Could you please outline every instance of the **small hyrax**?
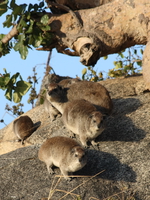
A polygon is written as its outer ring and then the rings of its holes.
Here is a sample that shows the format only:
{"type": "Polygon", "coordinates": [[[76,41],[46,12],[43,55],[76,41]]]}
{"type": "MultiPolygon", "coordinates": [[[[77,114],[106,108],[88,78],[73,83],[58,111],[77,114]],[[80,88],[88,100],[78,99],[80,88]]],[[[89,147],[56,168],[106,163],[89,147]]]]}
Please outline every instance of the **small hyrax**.
{"type": "Polygon", "coordinates": [[[110,114],[112,110],[113,106],[113,104],[108,91],[107,91],[105,87],[98,83],[87,81],[79,81],[77,82],[72,84],[68,87],[66,88],[61,86],[61,85],[54,83],[49,84],[48,89],[47,95],[46,97],[49,102],[61,113],[63,113],[62,103],[69,101],[80,99],[84,99],[95,105],[97,109],[105,114],[110,114]]]}
{"type": "Polygon", "coordinates": [[[87,157],[85,153],[85,150],[74,140],[70,138],[60,136],[54,137],[46,140],[41,146],[38,153],[38,156],[41,161],[45,162],[49,173],[51,174],[55,172],[51,169],[53,165],[60,168],[62,174],[66,180],[72,180],[70,179],[72,178],[68,177],[71,173],[79,170],[85,166],[87,161],[87,157]]]}
{"type": "Polygon", "coordinates": [[[20,117],[13,122],[13,128],[14,132],[18,138],[18,142],[19,141],[23,142],[21,143],[24,144],[24,140],[32,134],[34,130],[34,124],[30,117],[28,116],[22,116],[20,117]]]}
{"type": "Polygon", "coordinates": [[[104,122],[104,118],[103,114],[99,111],[96,110],[96,107],[86,100],[80,99],[81,100],[77,100],[71,101],[65,104],[63,113],[62,118],[64,123],[66,127],[67,128],[73,132],[73,133],[78,134],[81,142],[84,147],[87,147],[87,142],[90,141],[93,145],[97,144],[95,142],[95,138],[100,135],[103,131],[105,127],[104,122]]]}
{"type": "MultiPolygon", "coordinates": [[[[56,118],[56,116],[61,116],[61,114],[58,109],[57,109],[52,105],[50,101],[48,101],[49,97],[48,92],[49,92],[49,88],[48,91],[46,94],[44,102],[44,107],[45,111],[49,114],[51,121],[54,121],[56,118]]],[[[81,81],[80,80],[79,78],[72,78],[74,79],[69,78],[67,79],[65,79],[59,82],[60,87],[61,85],[60,89],[62,89],[62,87],[68,88],[71,84],[81,81]]],[[[64,91],[62,94],[63,96],[64,91]]],[[[53,85],[53,83],[50,84],[53,85]]],[[[55,89],[54,92],[55,94],[55,89]]],[[[55,83],[54,84],[55,86],[55,83]]]]}

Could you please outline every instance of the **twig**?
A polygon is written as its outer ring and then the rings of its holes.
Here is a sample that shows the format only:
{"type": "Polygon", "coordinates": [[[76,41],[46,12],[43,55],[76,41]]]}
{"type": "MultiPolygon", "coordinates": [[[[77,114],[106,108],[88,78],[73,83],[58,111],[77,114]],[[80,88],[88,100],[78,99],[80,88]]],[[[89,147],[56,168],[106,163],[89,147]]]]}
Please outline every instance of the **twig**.
{"type": "Polygon", "coordinates": [[[60,200],[67,196],[67,195],[71,193],[82,185],[84,185],[84,184],[92,179],[105,171],[105,170],[102,171],[93,176],[89,179],[80,184],[69,192],[65,195],[58,200],[60,200]]]}

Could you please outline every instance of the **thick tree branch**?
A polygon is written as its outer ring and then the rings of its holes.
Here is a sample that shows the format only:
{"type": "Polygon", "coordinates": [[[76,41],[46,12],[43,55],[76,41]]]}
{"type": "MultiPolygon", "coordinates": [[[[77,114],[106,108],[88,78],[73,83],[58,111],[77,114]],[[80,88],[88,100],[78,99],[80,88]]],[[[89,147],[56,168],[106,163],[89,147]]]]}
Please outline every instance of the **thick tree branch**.
{"type": "Polygon", "coordinates": [[[18,34],[17,25],[15,25],[10,32],[6,35],[4,37],[1,41],[4,43],[10,42],[8,41],[11,40],[14,36],[18,34]]]}

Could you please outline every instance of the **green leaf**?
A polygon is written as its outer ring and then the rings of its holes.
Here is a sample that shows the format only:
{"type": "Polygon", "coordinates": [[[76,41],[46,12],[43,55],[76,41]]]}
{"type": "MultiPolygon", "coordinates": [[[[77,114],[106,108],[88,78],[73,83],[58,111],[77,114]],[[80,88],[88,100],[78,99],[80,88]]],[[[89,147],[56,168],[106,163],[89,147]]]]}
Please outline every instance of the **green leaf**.
{"type": "Polygon", "coordinates": [[[18,81],[16,84],[15,92],[20,93],[21,96],[25,95],[31,87],[32,85],[29,83],[25,81],[18,81]]]}
{"type": "Polygon", "coordinates": [[[15,0],[13,0],[10,2],[10,6],[13,10],[14,9],[16,5],[15,0]]]}
{"type": "Polygon", "coordinates": [[[122,57],[120,58],[124,58],[124,55],[120,52],[119,55],[122,57]]]}
{"type": "Polygon", "coordinates": [[[47,14],[43,16],[40,21],[42,24],[47,25],[49,20],[49,18],[47,14]]]}
{"type": "Polygon", "coordinates": [[[40,2],[39,5],[40,9],[41,8],[44,6],[44,2],[40,2]]]}
{"type": "Polygon", "coordinates": [[[7,72],[6,68],[3,68],[3,70],[6,74],[7,72]]]}
{"type": "Polygon", "coordinates": [[[134,50],[134,54],[137,54],[137,50],[135,48],[134,50]]]}
{"type": "Polygon", "coordinates": [[[138,61],[137,64],[138,66],[142,66],[142,61],[138,61]]]}
{"type": "Polygon", "coordinates": [[[8,27],[12,26],[12,15],[7,15],[6,17],[6,21],[3,22],[3,26],[6,27],[10,28],[8,27]]]}
{"type": "Polygon", "coordinates": [[[140,49],[141,54],[143,54],[143,49],[140,49]]]}
{"type": "Polygon", "coordinates": [[[23,45],[21,49],[20,48],[19,52],[21,56],[21,58],[25,60],[28,54],[28,50],[27,46],[23,45]]]}
{"type": "Polygon", "coordinates": [[[15,85],[13,84],[15,84],[17,79],[20,74],[21,73],[17,73],[13,75],[10,80],[11,84],[15,85]]]}
{"type": "Polygon", "coordinates": [[[12,88],[9,87],[6,91],[5,96],[10,102],[12,99],[12,88]]]}
{"type": "Polygon", "coordinates": [[[31,33],[33,32],[33,28],[34,22],[33,20],[30,20],[30,24],[26,32],[24,33],[28,33],[26,34],[31,33]]]}
{"type": "Polygon", "coordinates": [[[4,0],[1,4],[0,2],[0,16],[4,14],[6,11],[7,13],[7,8],[8,0],[5,1],[4,0]]]}
{"type": "Polygon", "coordinates": [[[28,7],[28,12],[29,12],[34,8],[32,4],[30,3],[28,7]]]}
{"type": "Polygon", "coordinates": [[[21,101],[22,97],[20,94],[21,93],[15,92],[13,92],[13,100],[15,103],[19,103],[21,101]]]}
{"type": "Polygon", "coordinates": [[[103,58],[105,61],[108,57],[109,56],[104,56],[103,58]]]}
{"type": "Polygon", "coordinates": [[[85,75],[87,73],[87,69],[85,67],[82,71],[82,75],[85,75]]]}

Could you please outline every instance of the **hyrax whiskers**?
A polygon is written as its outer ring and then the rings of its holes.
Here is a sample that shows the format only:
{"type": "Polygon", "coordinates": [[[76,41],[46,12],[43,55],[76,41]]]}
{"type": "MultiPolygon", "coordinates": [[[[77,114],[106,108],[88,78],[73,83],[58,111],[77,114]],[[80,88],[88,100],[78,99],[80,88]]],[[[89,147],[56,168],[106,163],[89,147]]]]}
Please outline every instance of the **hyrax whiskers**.
{"type": "Polygon", "coordinates": [[[53,172],[52,167],[53,165],[60,168],[60,170],[62,174],[66,180],[72,180],[70,179],[72,178],[68,177],[71,173],[79,170],[85,166],[87,161],[87,157],[85,153],[85,150],[74,140],[70,138],[59,136],[58,136],[46,140],[41,146],[38,153],[38,156],[41,161],[45,162],[46,165],[49,173],[52,174],[53,172]]]}
{"type": "Polygon", "coordinates": [[[64,108],[62,118],[64,123],[66,127],[74,133],[78,135],[83,146],[86,147],[87,147],[87,142],[90,141],[93,145],[97,144],[95,142],[95,138],[99,136],[103,131],[105,127],[104,117],[102,113],[101,112],[96,110],[96,107],[86,100],[80,99],[81,100],[76,100],[68,102],[64,105],[64,108]]]}
{"type": "Polygon", "coordinates": [[[18,138],[18,142],[19,141],[23,142],[21,143],[24,144],[24,140],[32,134],[34,130],[34,124],[30,117],[28,116],[22,116],[18,118],[19,119],[14,120],[13,124],[13,128],[14,132],[18,138]]]}
{"type": "Polygon", "coordinates": [[[112,110],[113,106],[113,104],[108,91],[107,91],[105,87],[98,83],[87,81],[79,81],[77,82],[72,84],[66,88],[61,86],[61,85],[54,83],[49,84],[47,95],[47,100],[61,113],[63,112],[62,103],[79,99],[84,99],[96,106],[97,110],[98,110],[106,114],[110,114],[112,110]]]}

